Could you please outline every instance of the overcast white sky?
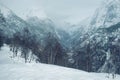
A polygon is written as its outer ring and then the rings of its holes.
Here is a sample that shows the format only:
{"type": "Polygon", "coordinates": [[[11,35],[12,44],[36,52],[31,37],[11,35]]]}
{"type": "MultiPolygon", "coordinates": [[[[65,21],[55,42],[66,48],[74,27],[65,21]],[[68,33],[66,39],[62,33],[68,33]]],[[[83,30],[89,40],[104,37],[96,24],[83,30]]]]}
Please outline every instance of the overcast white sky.
{"type": "Polygon", "coordinates": [[[35,7],[39,8],[39,11],[40,15],[46,17],[46,16],[50,18],[55,21],[62,22],[69,22],[74,24],[79,22],[87,17],[92,15],[97,7],[99,6],[102,0],[0,0],[0,2],[7,6],[9,8],[14,12],[20,16],[20,17],[24,17],[23,14],[24,12],[25,14],[27,9],[37,8],[35,7]]]}

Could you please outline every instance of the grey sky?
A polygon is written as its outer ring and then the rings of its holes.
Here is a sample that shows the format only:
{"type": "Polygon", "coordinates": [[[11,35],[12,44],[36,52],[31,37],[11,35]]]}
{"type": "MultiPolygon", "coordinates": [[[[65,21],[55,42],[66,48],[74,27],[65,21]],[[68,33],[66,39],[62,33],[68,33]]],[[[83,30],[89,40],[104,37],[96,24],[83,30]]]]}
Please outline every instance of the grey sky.
{"type": "Polygon", "coordinates": [[[36,7],[34,8],[38,7],[40,11],[39,12],[41,16],[48,16],[48,17],[53,19],[55,21],[62,22],[66,21],[64,22],[69,22],[75,24],[73,23],[77,23],[79,22],[83,19],[87,17],[92,15],[97,7],[99,6],[102,0],[0,0],[0,2],[1,2],[5,5],[11,9],[17,14],[21,17],[23,17],[23,12],[25,13],[27,9],[30,9],[36,7]]]}

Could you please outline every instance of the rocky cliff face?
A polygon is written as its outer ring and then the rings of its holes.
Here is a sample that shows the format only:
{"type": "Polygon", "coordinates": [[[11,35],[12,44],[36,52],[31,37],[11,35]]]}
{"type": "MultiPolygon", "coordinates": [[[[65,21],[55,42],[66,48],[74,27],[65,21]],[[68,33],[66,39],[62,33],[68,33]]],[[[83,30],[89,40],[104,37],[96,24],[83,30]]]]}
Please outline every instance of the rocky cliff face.
{"type": "MultiPolygon", "coordinates": [[[[119,43],[120,35],[119,37],[120,31],[120,26],[119,22],[120,17],[119,12],[120,14],[120,5],[119,7],[120,1],[118,0],[108,0],[103,2],[101,7],[97,9],[95,13],[91,19],[90,19],[89,23],[88,23],[85,25],[90,27],[87,28],[89,28],[87,32],[81,32],[81,30],[76,32],[74,39],[73,37],[72,40],[73,49],[75,52],[73,53],[78,53],[72,56],[74,57],[75,55],[74,61],[75,59],[77,65],[76,67],[80,68],[78,69],[83,69],[89,71],[107,72],[113,72],[120,73],[119,66],[119,57],[118,59],[120,53],[119,48],[120,50],[120,45],[119,47],[120,41],[119,43]],[[79,35],[76,33],[80,33],[79,35]],[[108,60],[108,56],[110,56],[109,58],[108,60]],[[79,66],[82,65],[84,66],[79,66]]],[[[84,27],[81,28],[84,28],[85,26],[84,27]]]]}

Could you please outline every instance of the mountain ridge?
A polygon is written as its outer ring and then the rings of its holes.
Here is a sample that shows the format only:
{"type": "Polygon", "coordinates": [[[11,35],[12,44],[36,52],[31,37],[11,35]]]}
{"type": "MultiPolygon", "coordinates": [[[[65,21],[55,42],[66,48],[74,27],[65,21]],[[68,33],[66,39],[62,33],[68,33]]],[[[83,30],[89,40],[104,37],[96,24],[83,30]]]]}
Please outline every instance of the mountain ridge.
{"type": "MultiPolygon", "coordinates": [[[[116,0],[114,3],[113,0],[109,0],[107,4],[107,2],[98,8],[92,18],[87,18],[87,22],[86,20],[81,23],[77,25],[72,26],[68,24],[70,26],[71,30],[68,27],[68,32],[55,28],[54,21],[53,23],[50,19],[44,20],[46,21],[42,20],[38,17],[31,16],[28,20],[24,20],[13,13],[10,17],[8,15],[7,19],[0,11],[0,29],[4,31],[7,31],[5,36],[4,37],[0,36],[2,44],[5,43],[9,42],[9,44],[7,44],[11,46],[11,49],[16,56],[18,52],[20,49],[22,53],[21,57],[25,57],[25,61],[27,64],[28,54],[30,51],[39,58],[35,59],[39,62],[48,64],[52,64],[69,67],[84,70],[90,72],[106,72],[110,73],[112,72],[120,74],[120,68],[119,64],[120,60],[119,61],[120,54],[119,56],[120,48],[120,35],[119,37],[120,29],[120,23],[119,25],[120,19],[120,14],[119,16],[120,11],[120,7],[119,3],[116,2],[119,0],[116,0]],[[109,61],[107,58],[109,53],[110,56],[109,61]],[[69,31],[72,31],[72,34],[68,34],[69,31]],[[74,29],[73,31],[73,27],[77,27],[75,26],[79,27],[74,29]],[[110,65],[112,67],[107,67],[110,65]]],[[[1,31],[0,33],[2,35],[3,35],[1,31]]]]}

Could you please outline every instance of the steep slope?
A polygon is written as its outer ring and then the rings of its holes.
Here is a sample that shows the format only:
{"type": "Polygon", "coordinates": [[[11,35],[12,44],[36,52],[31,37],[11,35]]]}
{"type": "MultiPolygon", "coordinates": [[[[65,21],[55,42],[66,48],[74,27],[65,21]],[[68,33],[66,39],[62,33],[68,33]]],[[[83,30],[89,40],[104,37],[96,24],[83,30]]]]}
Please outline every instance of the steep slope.
{"type": "Polygon", "coordinates": [[[94,35],[94,34],[98,29],[99,28],[109,28],[111,26],[116,24],[120,22],[120,14],[119,16],[120,10],[119,11],[120,7],[120,1],[118,0],[106,0],[102,2],[100,7],[97,9],[96,10],[93,16],[93,17],[88,18],[87,20],[83,21],[85,23],[80,23],[79,27],[81,27],[75,31],[74,32],[73,36],[72,36],[71,40],[74,46],[79,42],[81,42],[85,40],[88,36],[94,35]]]}
{"type": "MultiPolygon", "coordinates": [[[[100,8],[97,9],[95,13],[91,19],[89,26],[89,30],[83,34],[82,32],[81,34],[81,30],[74,35],[77,37],[74,37],[72,43],[74,52],[73,59],[75,60],[76,68],[82,69],[87,71],[110,72],[116,73],[120,73],[119,64],[120,61],[118,57],[119,57],[120,49],[120,45],[119,47],[120,41],[119,42],[120,36],[119,37],[120,32],[120,24],[119,26],[120,18],[120,14],[119,16],[120,10],[120,1],[118,0],[108,0],[104,1],[100,7],[100,8]],[[109,60],[108,57],[108,56],[110,56],[109,60]],[[87,65],[86,66],[86,67],[83,66],[87,65]]],[[[84,27],[86,27],[85,25],[84,27]]]]}
{"type": "Polygon", "coordinates": [[[94,14],[90,25],[94,27],[100,28],[99,27],[103,28],[104,27],[108,27],[112,25],[117,24],[120,20],[120,0],[105,0],[101,5],[96,11],[95,14],[94,14]]]}
{"type": "Polygon", "coordinates": [[[16,13],[15,15],[11,10],[4,6],[5,5],[0,4],[0,13],[2,18],[0,19],[2,19],[1,22],[2,23],[0,29],[2,29],[4,32],[6,36],[13,37],[13,34],[19,31],[21,31],[26,27],[28,27],[28,23],[27,25],[26,22],[17,16],[16,17],[16,13]]]}
{"type": "Polygon", "coordinates": [[[98,28],[106,28],[116,24],[120,21],[120,1],[118,0],[107,0],[103,1],[99,7],[99,9],[98,7],[92,17],[87,18],[81,22],[79,22],[81,23],[77,25],[79,29],[74,29],[77,30],[81,30],[79,31],[75,31],[73,32],[85,33],[93,30],[93,31],[97,29],[98,28]],[[82,31],[81,29],[82,27],[82,31]]]}
{"type": "Polygon", "coordinates": [[[38,57],[37,60],[39,62],[47,63],[52,64],[57,64],[61,65],[64,63],[60,60],[63,60],[64,50],[61,45],[59,41],[59,39],[55,32],[54,26],[51,20],[47,19],[43,20],[40,20],[39,18],[31,16],[31,18],[30,18],[26,21],[20,18],[16,15],[9,9],[5,7],[2,5],[0,5],[1,6],[0,9],[1,10],[0,15],[0,22],[1,20],[0,27],[1,35],[3,35],[2,39],[4,40],[0,41],[1,42],[6,43],[10,45],[12,49],[11,49],[16,56],[18,55],[18,51],[21,50],[22,54],[20,56],[25,58],[25,62],[27,62],[29,52],[30,52],[38,57]],[[7,16],[6,15],[5,17],[6,13],[8,13],[7,16]]]}

